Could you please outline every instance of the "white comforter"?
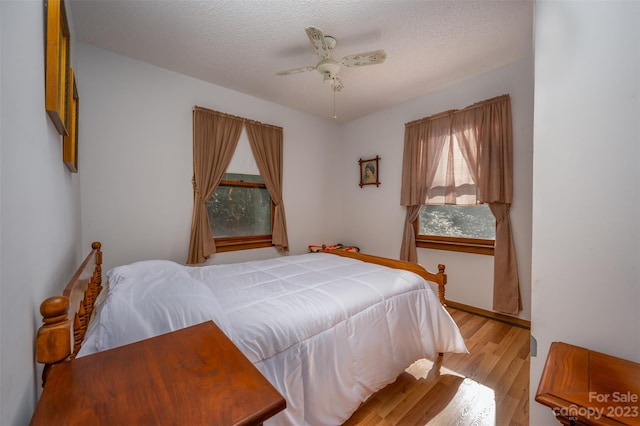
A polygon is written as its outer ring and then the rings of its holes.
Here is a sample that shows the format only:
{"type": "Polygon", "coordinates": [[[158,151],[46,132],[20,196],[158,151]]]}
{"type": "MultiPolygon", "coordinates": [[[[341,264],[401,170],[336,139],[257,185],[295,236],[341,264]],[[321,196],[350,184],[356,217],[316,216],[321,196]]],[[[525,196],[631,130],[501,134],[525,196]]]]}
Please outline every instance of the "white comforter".
{"type": "Polygon", "coordinates": [[[438,352],[466,352],[465,344],[456,325],[427,283],[416,274],[324,253],[313,253],[237,264],[189,267],[166,261],[146,261],[112,269],[108,272],[109,290],[89,328],[80,356],[122,345],[212,319],[283,395],[287,401],[287,409],[270,420],[267,424],[304,425],[338,425],[345,421],[370,395],[393,381],[411,363],[423,357],[435,357],[438,352]]]}

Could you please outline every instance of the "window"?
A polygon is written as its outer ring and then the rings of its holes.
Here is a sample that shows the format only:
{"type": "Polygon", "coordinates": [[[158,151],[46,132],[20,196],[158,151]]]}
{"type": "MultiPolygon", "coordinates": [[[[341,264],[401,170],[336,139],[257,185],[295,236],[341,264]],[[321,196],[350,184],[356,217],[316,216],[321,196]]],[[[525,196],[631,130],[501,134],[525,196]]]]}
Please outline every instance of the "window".
{"type": "Polygon", "coordinates": [[[488,205],[478,203],[479,191],[467,158],[474,157],[474,152],[467,149],[465,153],[462,139],[475,135],[477,129],[472,125],[460,125],[458,132],[447,129],[441,135],[441,150],[436,156],[435,169],[425,205],[423,205],[415,225],[417,246],[437,249],[485,254],[493,254],[495,235],[495,219],[488,205]]]}
{"type": "Polygon", "coordinates": [[[479,102],[461,110],[452,110],[406,123],[400,203],[407,208],[400,258],[412,262],[418,262],[417,247],[437,248],[494,255],[494,297],[493,310],[516,315],[521,309],[518,273],[510,220],[510,212],[513,188],[513,138],[511,120],[510,96],[508,94],[479,102]],[[473,206],[487,204],[496,216],[494,240],[461,237],[421,235],[419,227],[422,205],[473,206]]]}
{"type": "Polygon", "coordinates": [[[224,252],[259,248],[272,246],[273,204],[250,147],[246,132],[243,128],[234,153],[220,184],[206,203],[207,211],[216,246],[216,252],[224,252]]]}
{"type": "Polygon", "coordinates": [[[196,106],[193,109],[193,211],[187,264],[198,264],[204,262],[217,251],[229,251],[272,246],[279,251],[288,251],[288,241],[282,193],[283,135],[282,127],[265,124],[196,106]],[[221,235],[215,235],[214,230],[221,226],[221,235]],[[248,176],[262,176],[263,181],[248,176]]]}
{"type": "Polygon", "coordinates": [[[487,204],[469,206],[451,205],[426,205],[422,206],[416,225],[416,243],[418,247],[486,254],[493,254],[493,250],[495,238],[495,219],[487,204]]]}
{"type": "Polygon", "coordinates": [[[274,207],[261,175],[226,173],[223,177],[222,181],[206,204],[207,210],[217,249],[220,252],[271,246],[272,242],[272,220],[274,207]]]}

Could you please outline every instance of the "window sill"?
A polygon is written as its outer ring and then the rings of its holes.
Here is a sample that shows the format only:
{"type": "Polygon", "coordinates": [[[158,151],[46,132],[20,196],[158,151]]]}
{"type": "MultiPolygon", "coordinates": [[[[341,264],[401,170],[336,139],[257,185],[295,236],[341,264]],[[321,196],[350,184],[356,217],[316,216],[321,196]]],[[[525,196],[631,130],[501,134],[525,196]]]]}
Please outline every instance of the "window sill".
{"type": "Polygon", "coordinates": [[[272,247],[273,245],[271,235],[266,236],[250,237],[233,237],[215,238],[216,250],[217,253],[261,248],[272,247]]]}
{"type": "Polygon", "coordinates": [[[416,247],[440,250],[452,251],[487,255],[494,256],[494,240],[486,240],[465,238],[430,236],[416,236],[416,247]]]}

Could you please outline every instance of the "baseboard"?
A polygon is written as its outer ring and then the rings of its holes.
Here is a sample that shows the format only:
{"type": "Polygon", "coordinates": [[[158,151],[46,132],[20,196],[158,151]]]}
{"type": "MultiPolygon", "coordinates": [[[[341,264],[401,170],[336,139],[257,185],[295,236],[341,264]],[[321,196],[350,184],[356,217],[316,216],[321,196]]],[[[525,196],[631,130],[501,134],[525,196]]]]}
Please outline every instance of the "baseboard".
{"type": "Polygon", "coordinates": [[[447,307],[481,316],[498,321],[529,330],[531,327],[531,322],[520,318],[514,317],[483,309],[471,306],[448,300],[446,300],[447,307]]]}

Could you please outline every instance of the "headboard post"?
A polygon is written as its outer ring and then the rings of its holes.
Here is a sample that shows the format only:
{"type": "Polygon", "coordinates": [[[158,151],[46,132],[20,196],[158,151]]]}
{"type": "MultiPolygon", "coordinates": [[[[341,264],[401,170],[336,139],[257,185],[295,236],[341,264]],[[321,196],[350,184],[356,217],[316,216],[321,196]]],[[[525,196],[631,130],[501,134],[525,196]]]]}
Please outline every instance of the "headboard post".
{"type": "Polygon", "coordinates": [[[42,377],[43,387],[49,372],[52,365],[65,360],[71,354],[71,344],[70,340],[71,322],[67,316],[69,305],[69,299],[64,296],[55,296],[47,299],[40,304],[40,312],[43,318],[43,325],[38,329],[36,340],[36,357],[38,362],[45,364],[42,377]]]}
{"type": "Polygon", "coordinates": [[[102,288],[102,254],[100,242],[93,242],[91,251],[75,273],[65,288],[62,295],[48,298],[40,305],[40,312],[43,317],[43,324],[37,332],[36,341],[36,354],[37,362],[45,364],[43,375],[43,387],[52,365],[75,357],[80,349],[94,309],[95,302],[102,288]]]}

